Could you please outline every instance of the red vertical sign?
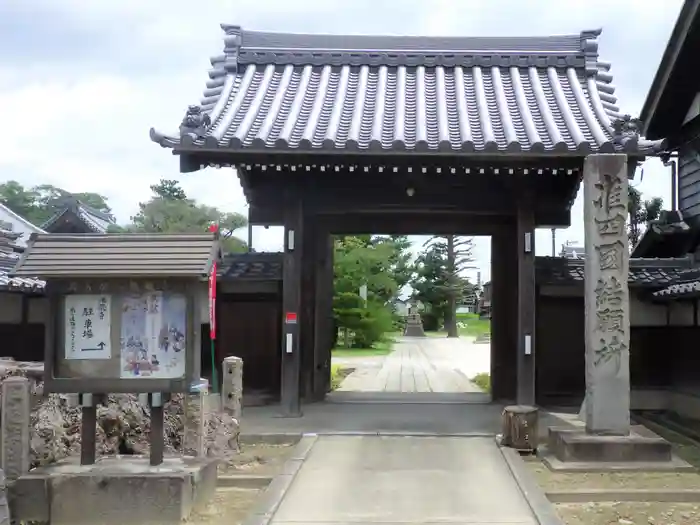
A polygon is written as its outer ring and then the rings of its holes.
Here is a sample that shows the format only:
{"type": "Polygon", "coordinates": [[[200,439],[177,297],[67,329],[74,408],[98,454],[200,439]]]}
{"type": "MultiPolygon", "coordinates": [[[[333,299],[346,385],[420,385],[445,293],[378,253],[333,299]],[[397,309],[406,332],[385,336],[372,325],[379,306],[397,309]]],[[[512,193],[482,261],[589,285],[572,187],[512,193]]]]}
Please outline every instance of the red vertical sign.
{"type": "MultiPolygon", "coordinates": [[[[211,272],[209,278],[208,294],[209,300],[209,310],[210,332],[210,338],[213,342],[216,338],[216,295],[217,273],[217,264],[216,260],[212,263],[211,272]]],[[[218,231],[218,224],[213,224],[209,226],[209,231],[216,234],[218,231]]]]}
{"type": "Polygon", "coordinates": [[[216,284],[217,266],[215,261],[212,265],[212,269],[209,278],[209,310],[210,332],[210,337],[212,340],[216,340],[216,284]]]}

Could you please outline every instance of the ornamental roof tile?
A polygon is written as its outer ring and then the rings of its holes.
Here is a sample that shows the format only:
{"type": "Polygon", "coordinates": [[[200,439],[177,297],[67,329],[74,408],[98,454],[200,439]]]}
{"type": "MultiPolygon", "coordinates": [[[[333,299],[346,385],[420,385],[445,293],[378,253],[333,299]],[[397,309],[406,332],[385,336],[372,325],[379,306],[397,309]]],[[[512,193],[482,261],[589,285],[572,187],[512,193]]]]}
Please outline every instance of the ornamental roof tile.
{"type": "Polygon", "coordinates": [[[585,31],[577,35],[540,37],[430,37],[307,35],[246,31],[237,26],[225,25],[225,53],[210,60],[213,65],[200,107],[190,107],[178,133],[170,135],[151,130],[151,139],[163,146],[183,151],[198,150],[360,152],[399,152],[556,155],[625,151],[639,155],[656,151],[663,143],[641,140],[635,132],[637,124],[619,114],[609,63],[598,60],[598,31],[585,31]]]}

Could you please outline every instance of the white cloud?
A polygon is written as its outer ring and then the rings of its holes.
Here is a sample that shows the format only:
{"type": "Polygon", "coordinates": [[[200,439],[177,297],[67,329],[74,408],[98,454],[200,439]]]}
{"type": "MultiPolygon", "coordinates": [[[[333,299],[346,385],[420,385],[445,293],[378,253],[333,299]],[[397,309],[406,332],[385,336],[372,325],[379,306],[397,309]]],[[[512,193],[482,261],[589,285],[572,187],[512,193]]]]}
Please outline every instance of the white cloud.
{"type": "MultiPolygon", "coordinates": [[[[125,221],[135,212],[138,202],[149,197],[149,186],[161,178],[178,178],[190,196],[224,209],[246,213],[245,202],[233,169],[208,170],[180,176],[177,159],[148,140],[148,129],[153,126],[167,131],[176,127],[186,105],[197,102],[205,84],[209,57],[222,51],[220,22],[237,23],[251,28],[300,32],[316,31],[358,33],[483,35],[576,33],[582,29],[604,27],[599,53],[612,63],[621,106],[631,113],[639,112],[682,0],[666,0],[663,9],[649,9],[635,1],[586,0],[513,2],[509,0],[475,1],[361,0],[351,3],[339,1],[211,0],[204,5],[181,0],[166,3],[125,0],[118,2],[87,2],[79,0],[11,0],[0,7],[0,16],[7,28],[20,27],[14,32],[0,32],[0,48],[16,50],[0,59],[0,103],[4,111],[4,124],[0,129],[0,169],[3,179],[15,179],[29,185],[49,182],[74,191],[96,191],[106,195],[120,220],[125,221]]],[[[649,161],[640,189],[648,196],[659,195],[669,200],[668,170],[657,161],[649,161]]],[[[279,229],[254,228],[256,249],[279,249],[283,237],[279,229]]],[[[558,245],[567,240],[583,241],[580,197],[573,209],[574,226],[557,234],[558,245]]],[[[489,275],[490,249],[488,239],[479,239],[475,250],[484,279],[489,275]]],[[[536,237],[538,254],[550,254],[550,231],[539,231],[536,237]]]]}

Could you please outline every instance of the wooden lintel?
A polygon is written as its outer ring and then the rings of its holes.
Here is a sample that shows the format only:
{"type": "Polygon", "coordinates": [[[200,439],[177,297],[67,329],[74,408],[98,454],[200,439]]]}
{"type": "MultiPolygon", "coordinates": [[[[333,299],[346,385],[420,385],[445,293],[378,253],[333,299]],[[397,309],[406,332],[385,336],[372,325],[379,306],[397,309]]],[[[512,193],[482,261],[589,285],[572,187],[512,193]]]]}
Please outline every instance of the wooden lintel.
{"type": "Polygon", "coordinates": [[[492,235],[500,231],[504,227],[514,224],[514,217],[495,215],[443,214],[413,214],[409,213],[403,213],[327,215],[320,218],[332,234],[360,234],[375,233],[401,235],[443,235],[456,234],[481,236],[492,235]]]}
{"type": "Polygon", "coordinates": [[[506,154],[502,152],[489,154],[456,155],[447,153],[431,153],[403,152],[399,153],[350,151],[326,152],[302,151],[279,152],[269,151],[209,151],[200,149],[199,151],[174,151],[181,158],[181,169],[192,170],[203,166],[262,166],[308,166],[312,167],[359,166],[411,167],[418,168],[436,166],[461,168],[470,167],[479,168],[582,169],[585,154],[578,152],[545,156],[523,152],[516,154],[506,154]]]}

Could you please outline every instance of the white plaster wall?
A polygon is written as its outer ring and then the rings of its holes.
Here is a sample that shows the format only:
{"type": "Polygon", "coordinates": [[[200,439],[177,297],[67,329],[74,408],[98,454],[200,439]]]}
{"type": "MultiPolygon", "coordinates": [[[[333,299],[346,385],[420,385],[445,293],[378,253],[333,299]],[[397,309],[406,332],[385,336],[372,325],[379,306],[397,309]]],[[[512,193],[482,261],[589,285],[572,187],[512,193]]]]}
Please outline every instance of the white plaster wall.
{"type": "Polygon", "coordinates": [[[21,294],[4,293],[0,293],[0,323],[21,323],[22,299],[21,294]]]}
{"type": "Polygon", "coordinates": [[[29,299],[29,311],[28,313],[29,323],[46,323],[49,315],[49,302],[47,298],[43,297],[34,297],[29,299]]]}
{"type": "MultiPolygon", "coordinates": [[[[667,306],[664,304],[656,304],[640,300],[632,291],[630,298],[630,326],[641,327],[666,326],[667,324],[671,326],[693,326],[693,306],[689,303],[671,303],[669,307],[670,309],[670,314],[667,318],[667,306]]],[[[583,297],[582,289],[569,286],[542,286],[539,292],[543,295],[562,297],[583,297]]],[[[700,309],[699,307],[698,324],[700,324],[700,309]]]]}
{"type": "Polygon", "coordinates": [[[630,306],[630,322],[631,326],[636,326],[640,327],[663,326],[667,325],[667,320],[666,307],[663,305],[654,304],[642,301],[632,296],[630,306]]]}

